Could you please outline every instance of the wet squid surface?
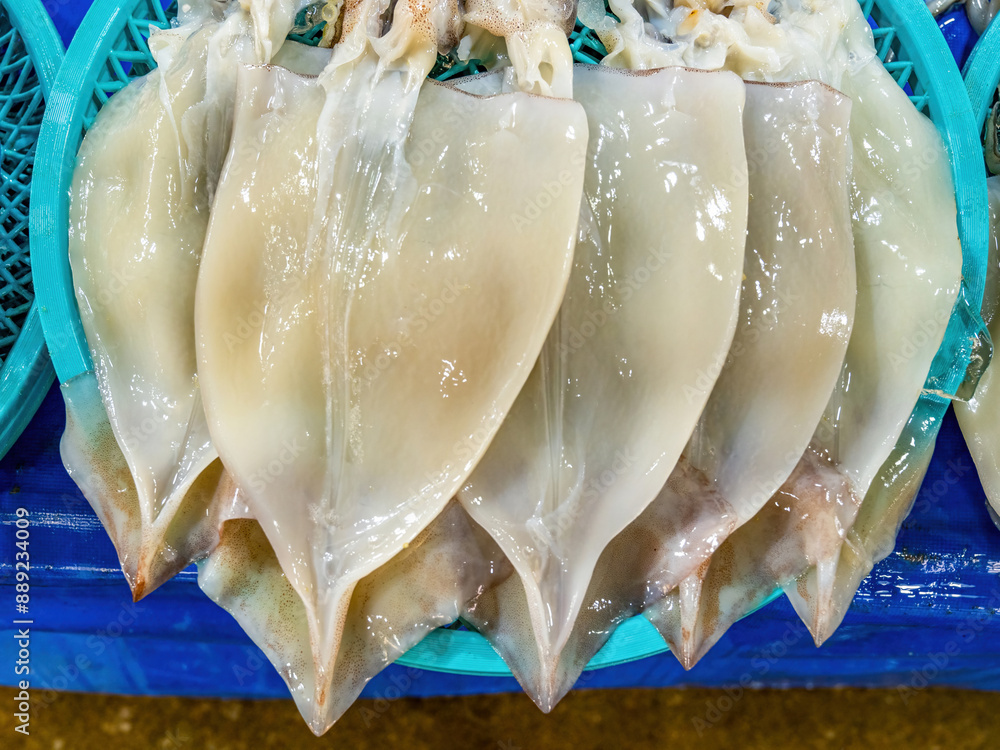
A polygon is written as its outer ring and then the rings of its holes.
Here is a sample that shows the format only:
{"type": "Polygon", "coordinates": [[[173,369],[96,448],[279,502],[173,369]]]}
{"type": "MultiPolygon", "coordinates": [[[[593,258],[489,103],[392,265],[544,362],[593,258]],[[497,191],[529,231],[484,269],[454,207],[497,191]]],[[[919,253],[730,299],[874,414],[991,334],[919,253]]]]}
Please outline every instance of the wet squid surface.
{"type": "Polygon", "coordinates": [[[961,258],[948,163],[940,138],[879,63],[864,16],[853,0],[714,8],[709,4],[567,3],[550,0],[329,3],[321,48],[285,41],[309,5],[297,0],[247,0],[186,5],[177,26],[149,40],[158,68],[115,95],[99,114],[81,147],[72,193],[69,259],[94,370],[62,385],[68,416],[62,458],[114,541],[136,599],[195,561],[203,591],[232,614],[281,674],[311,730],[321,735],[342,715],[372,677],[437,628],[460,619],[487,638],[540,709],[551,710],[623,620],[644,612],[688,668],[739,618],[781,587],[820,643],[838,625],[862,577],[889,551],[929,461],[934,426],[914,410],[958,292],[961,258]],[[600,65],[575,65],[568,40],[576,11],[609,53],[600,65]],[[426,78],[442,56],[485,66],[489,72],[440,84],[426,78]]]}

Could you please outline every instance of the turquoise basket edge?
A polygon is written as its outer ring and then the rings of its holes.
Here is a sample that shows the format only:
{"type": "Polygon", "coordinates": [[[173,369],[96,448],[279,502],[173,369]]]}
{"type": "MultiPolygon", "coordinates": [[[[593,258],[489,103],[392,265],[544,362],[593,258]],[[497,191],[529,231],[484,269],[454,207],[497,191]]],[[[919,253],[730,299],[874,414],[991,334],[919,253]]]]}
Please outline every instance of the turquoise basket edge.
{"type": "MultiPolygon", "coordinates": [[[[36,293],[36,300],[0,372],[0,459],[6,453],[23,431],[34,415],[55,379],[39,317],[36,293]]],[[[10,21],[18,31],[36,70],[47,106],[64,54],[62,43],[52,21],[39,0],[2,0],[10,21]]]]}

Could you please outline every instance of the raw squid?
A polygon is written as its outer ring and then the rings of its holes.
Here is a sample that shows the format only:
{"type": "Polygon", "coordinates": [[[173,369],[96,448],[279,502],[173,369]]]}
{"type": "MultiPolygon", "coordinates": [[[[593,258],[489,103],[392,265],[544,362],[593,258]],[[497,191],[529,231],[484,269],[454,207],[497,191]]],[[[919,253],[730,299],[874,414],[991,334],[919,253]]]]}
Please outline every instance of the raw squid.
{"type": "MultiPolygon", "coordinates": [[[[960,283],[961,251],[957,236],[954,196],[944,147],[933,125],[918,113],[875,56],[870,29],[856,3],[831,3],[815,16],[840,9],[845,23],[821,23],[800,10],[783,17],[777,7],[778,24],[800,24],[806,39],[845,27],[832,55],[805,51],[800,65],[781,58],[780,76],[796,70],[812,70],[841,88],[853,101],[850,128],[853,152],[851,199],[858,279],[856,317],[843,372],[811,444],[783,489],[714,554],[703,583],[700,594],[671,595],[648,614],[689,668],[733,621],[761,602],[774,584],[780,584],[819,644],[839,625],[857,585],[838,562],[862,503],[913,411],[935,352],[941,342],[960,283]],[[682,611],[686,600],[699,601],[697,614],[682,611]],[[825,70],[821,63],[824,56],[831,62],[825,70]]],[[[870,538],[895,527],[893,515],[866,514],[870,538]]],[[[906,486],[877,487],[873,492],[894,502],[908,494],[906,486]]],[[[748,57],[729,54],[726,65],[746,66],[748,57]]],[[[776,78],[772,69],[756,68],[757,77],[776,78]]],[[[921,461],[906,464],[919,473],[921,461]]],[[[831,47],[828,41],[815,45],[819,50],[831,47]]]]}
{"type": "MultiPolygon", "coordinates": [[[[235,570],[225,549],[207,563],[206,589],[233,611],[256,585],[282,587],[299,602],[274,610],[266,597],[244,607],[239,619],[281,665],[298,646],[294,671],[282,670],[314,731],[323,732],[373,673],[398,653],[371,639],[375,650],[352,643],[353,611],[406,590],[417,564],[399,556],[443,510],[477,463],[527,378],[558,310],[570,271],[582,190],[588,121],[579,103],[519,93],[480,97],[424,80],[440,46],[454,43],[457,6],[399,2],[384,36],[376,2],[348,6],[332,61],[317,80],[272,67],[242,68],[232,147],[217,193],[198,281],[196,308],[200,382],[213,441],[275,555],[258,576],[235,570]],[[403,560],[400,574],[379,569],[394,558],[403,560]]],[[[393,631],[418,640],[427,629],[452,617],[462,594],[490,580],[463,571],[448,557],[427,599],[386,611],[393,631]]],[[[437,532],[459,557],[470,549],[466,532],[449,538],[448,523],[437,532]]]]}
{"type": "MultiPolygon", "coordinates": [[[[749,162],[750,208],[739,325],[722,372],[685,454],[654,502],[603,551],[562,659],[576,668],[566,678],[570,683],[620,622],[656,602],[706,560],[721,540],[763,505],[788,476],[804,450],[840,372],[852,320],[856,290],[847,185],[847,136],[850,101],[820,83],[789,85],[748,85],[743,125],[749,162]],[[808,203],[788,199],[800,195],[809,196],[808,203]]],[[[495,619],[502,595],[479,597],[477,618],[495,619]]],[[[508,589],[515,585],[512,578],[501,586],[508,589]]]]}
{"type": "Polygon", "coordinates": [[[210,550],[217,538],[219,504],[213,500],[222,474],[202,410],[196,374],[194,332],[194,290],[211,199],[228,147],[237,66],[243,62],[268,62],[291,27],[296,1],[250,3],[249,13],[234,3],[221,17],[218,3],[205,2],[187,8],[179,28],[153,35],[149,45],[160,67],[115,95],[98,115],[81,148],[73,186],[69,250],[77,296],[97,378],[86,374],[64,387],[70,427],[61,446],[64,462],[101,518],[116,545],[127,580],[136,600],[210,550]]]}
{"type": "MultiPolygon", "coordinates": [[[[856,103],[851,128],[855,146],[852,199],[856,245],[859,249],[859,290],[858,317],[872,322],[852,335],[843,382],[843,394],[835,392],[829,420],[836,437],[829,455],[864,505],[871,506],[870,490],[895,502],[893,490],[911,499],[927,466],[925,459],[910,492],[913,476],[908,473],[906,486],[880,488],[874,480],[891,455],[913,411],[934,356],[940,346],[961,284],[961,252],[956,223],[956,209],[947,153],[934,125],[914,109],[906,95],[877,60],[846,79],[842,90],[856,103]],[[899,144],[910,144],[910,151],[900,157],[899,144]]],[[[784,583],[785,592],[819,644],[840,624],[860,579],[847,588],[834,568],[836,555],[824,556],[818,549],[809,559],[814,566],[794,583],[784,583]]],[[[893,541],[901,520],[883,519],[893,541]]],[[[865,507],[869,525],[881,522],[865,507]]]]}
{"type": "Polygon", "coordinates": [[[501,47],[502,51],[487,54],[485,50],[477,50],[473,55],[479,59],[502,58],[507,89],[567,98],[571,97],[573,84],[573,58],[567,39],[575,24],[575,3],[564,0],[465,0],[463,21],[470,26],[469,40],[475,39],[476,46],[484,44],[489,48],[501,47]]]}
{"type": "MultiPolygon", "coordinates": [[[[986,369],[980,380],[974,396],[966,403],[954,402],[955,412],[985,492],[987,501],[996,515],[1000,513],[1000,431],[996,428],[1000,421],[1000,386],[992,382],[996,379],[996,368],[991,366],[986,369]]],[[[1000,301],[1000,234],[1000,177],[994,176],[987,180],[989,204],[990,236],[986,286],[981,314],[994,342],[1000,341],[1000,319],[997,315],[997,306],[1000,301]]]]}
{"type": "Polygon", "coordinates": [[[199,586],[215,601],[229,611],[265,653],[289,687],[302,715],[314,733],[321,736],[349,707],[372,677],[416,644],[434,628],[451,624],[479,591],[510,575],[510,565],[485,531],[472,522],[455,500],[422,532],[388,562],[357,582],[343,621],[337,665],[327,676],[314,668],[308,610],[282,570],[261,525],[251,519],[232,519],[224,525],[219,545],[199,567],[199,586]]]}
{"type": "MultiPolygon", "coordinates": [[[[751,519],[789,477],[806,448],[840,375],[854,317],[856,278],[848,192],[848,129],[850,101],[822,84],[812,82],[788,85],[748,84],[744,129],[750,168],[750,208],[740,325],[724,369],[674,476],[657,502],[665,507],[656,511],[670,519],[661,537],[660,567],[650,572],[663,593],[684,579],[677,594],[684,603],[681,613],[697,614],[701,575],[711,551],[736,529],[751,519]],[[720,501],[728,511],[720,517],[705,511],[720,501]],[[684,480],[684,474],[701,478],[701,482],[684,480]],[[716,499],[706,503],[708,492],[716,499]]],[[[694,630],[695,622],[682,622],[683,628],[694,630]]],[[[684,662],[683,644],[674,644],[684,662]]]]}
{"type": "Polygon", "coordinates": [[[792,0],[737,2],[724,14],[715,13],[699,0],[680,0],[668,7],[654,0],[609,0],[609,7],[618,20],[609,15],[589,17],[587,22],[595,31],[608,51],[602,65],[635,69],[678,65],[707,70],[728,69],[749,81],[802,81],[815,79],[839,89],[840,75],[858,51],[844,44],[840,34],[853,12],[846,0],[827,2],[792,0]]]}
{"type": "Polygon", "coordinates": [[[746,156],[739,136],[745,88],[736,75],[669,69],[639,75],[592,66],[574,68],[574,95],[587,111],[590,134],[580,236],[566,297],[534,370],[485,456],[458,496],[470,515],[490,532],[518,572],[501,587],[483,594],[471,607],[465,618],[491,641],[533,700],[546,712],[568,691],[595,648],[572,637],[598,557],[611,539],[644,510],[665,484],[704,406],[735,331],[747,212],[746,156]]]}

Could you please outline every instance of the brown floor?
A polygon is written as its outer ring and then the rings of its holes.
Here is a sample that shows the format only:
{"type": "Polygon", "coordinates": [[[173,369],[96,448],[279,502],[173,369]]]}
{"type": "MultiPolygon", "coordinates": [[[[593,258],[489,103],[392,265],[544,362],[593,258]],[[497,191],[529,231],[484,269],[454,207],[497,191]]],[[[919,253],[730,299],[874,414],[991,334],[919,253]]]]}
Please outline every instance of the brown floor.
{"type": "MultiPolygon", "coordinates": [[[[30,738],[14,733],[8,707],[0,742],[1,748],[35,750],[261,750],[276,748],[422,749],[499,750],[639,748],[738,748],[742,750],[761,748],[938,748],[950,750],[996,747],[1000,733],[1000,694],[928,689],[905,697],[894,691],[835,690],[813,691],[752,691],[729,701],[722,692],[706,690],[593,690],[573,692],[548,716],[542,715],[524,695],[479,696],[462,698],[406,699],[387,704],[360,700],[323,739],[313,738],[290,701],[245,702],[64,694],[32,719],[30,738]]],[[[0,705],[11,706],[15,691],[0,687],[0,705]]]]}

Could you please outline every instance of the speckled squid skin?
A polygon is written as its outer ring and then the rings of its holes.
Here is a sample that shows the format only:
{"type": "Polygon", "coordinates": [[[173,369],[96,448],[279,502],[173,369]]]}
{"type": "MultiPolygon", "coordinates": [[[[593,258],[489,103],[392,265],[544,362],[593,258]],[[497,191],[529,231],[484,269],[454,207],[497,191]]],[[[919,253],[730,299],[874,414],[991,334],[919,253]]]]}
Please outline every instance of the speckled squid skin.
{"type": "Polygon", "coordinates": [[[814,603],[824,594],[816,588],[817,578],[804,576],[785,586],[785,592],[799,616],[806,622],[818,611],[822,613],[822,619],[813,630],[815,640],[820,644],[839,627],[861,582],[872,570],[875,564],[889,555],[895,547],[896,537],[916,498],[932,457],[936,439],[947,404],[936,397],[924,397],[916,406],[892,452],[873,481],[840,548],[832,583],[833,593],[825,610],[814,603]]]}
{"type": "Polygon", "coordinates": [[[748,525],[754,536],[754,544],[744,543],[742,528],[713,554],[701,588],[693,593],[701,599],[688,605],[697,611],[697,618],[684,617],[683,590],[672,592],[654,611],[653,619],[686,669],[701,659],[737,619],[761,605],[772,593],[776,582],[786,582],[784,590],[800,617],[808,624],[815,610],[814,601],[823,594],[816,585],[820,579],[802,575],[803,560],[829,559],[835,566],[824,583],[835,591],[824,614],[825,635],[831,634],[843,620],[857,587],[877,562],[892,552],[898,530],[909,511],[929,464],[943,409],[921,402],[910,417],[901,437],[864,498],[842,503],[852,492],[846,477],[815,449],[809,449],[789,480],[748,525]],[[830,529],[830,508],[839,505],[839,532],[830,529]]]}
{"type": "Polygon", "coordinates": [[[432,629],[450,624],[462,613],[468,601],[510,575],[511,567],[495,543],[453,500],[443,512],[395,557],[356,584],[342,622],[337,660],[322,671],[316,669],[306,607],[282,570],[260,525],[253,519],[232,520],[223,525],[222,540],[209,559],[199,565],[199,584],[208,596],[232,614],[265,654],[285,681],[303,716],[316,736],[325,733],[356,699],[369,680],[424,638],[432,629]]]}
{"type": "Polygon", "coordinates": [[[61,386],[67,410],[67,424],[60,446],[61,457],[69,473],[95,511],[115,545],[125,577],[136,601],[185,568],[193,561],[204,557],[217,545],[220,524],[232,514],[236,490],[217,458],[193,482],[176,512],[156,526],[143,525],[144,516],[134,480],[111,426],[93,373],[86,373],[61,386]]]}
{"type": "Polygon", "coordinates": [[[852,522],[860,501],[853,498],[847,481],[823,454],[810,446],[783,486],[746,525],[725,539],[706,564],[645,613],[670,644],[671,650],[686,669],[692,668],[736,620],[757,607],[773,592],[777,582],[792,579],[803,570],[804,560],[836,556],[843,539],[837,525],[829,525],[831,508],[838,509],[852,522]],[[752,535],[754,544],[744,543],[752,535]],[[843,497],[852,498],[846,505],[843,497]]]}

